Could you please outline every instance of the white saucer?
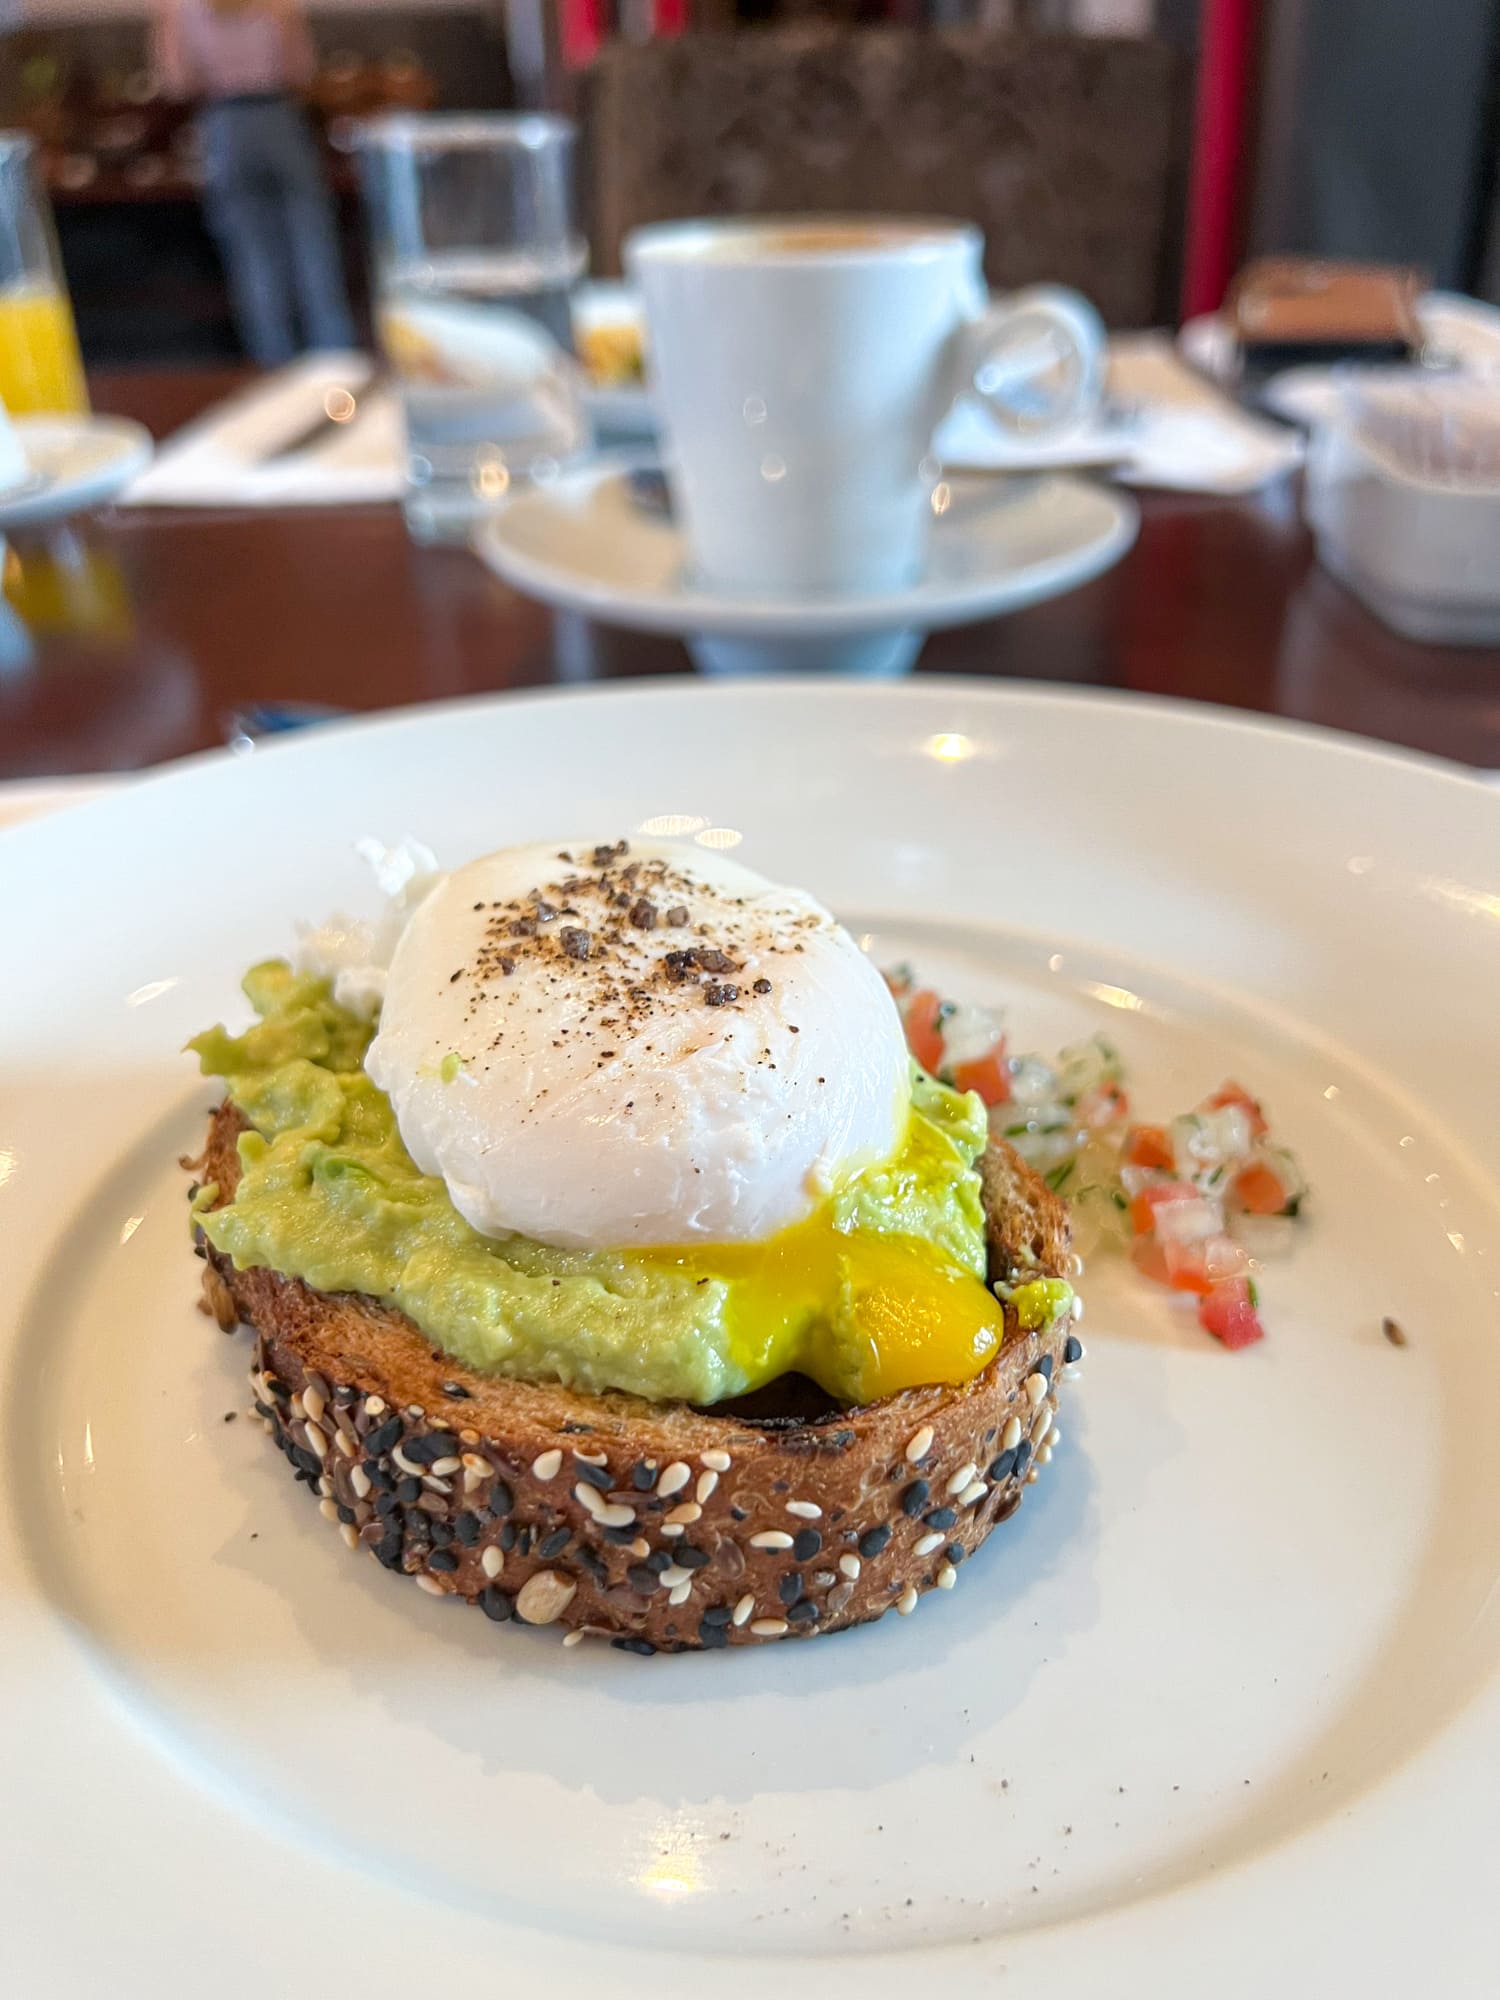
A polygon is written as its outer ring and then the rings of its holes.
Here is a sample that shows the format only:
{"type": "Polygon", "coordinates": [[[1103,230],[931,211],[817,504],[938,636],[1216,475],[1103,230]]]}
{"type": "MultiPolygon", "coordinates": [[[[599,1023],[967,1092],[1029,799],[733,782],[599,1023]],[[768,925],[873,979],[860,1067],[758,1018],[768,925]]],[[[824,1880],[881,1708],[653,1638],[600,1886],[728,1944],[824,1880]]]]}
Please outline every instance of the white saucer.
{"type": "Polygon", "coordinates": [[[0,497],[0,533],[82,512],[110,499],[150,462],[155,447],[148,431],[138,423],[116,417],[36,415],[17,418],[14,425],[34,475],[26,484],[0,497]]]}
{"type": "Polygon", "coordinates": [[[1119,492],[1069,477],[954,479],[949,507],[934,521],[926,576],[907,588],[860,598],[784,599],[717,590],[692,578],[681,530],[671,519],[640,506],[627,485],[629,464],[599,462],[519,493],[476,531],[477,552],[506,582],[532,596],[615,625],[684,637],[705,671],[824,670],[892,674],[910,667],[926,632],[995,616],[1072,589],[1110,567],[1132,543],[1139,523],[1135,503],[1119,492]]]}

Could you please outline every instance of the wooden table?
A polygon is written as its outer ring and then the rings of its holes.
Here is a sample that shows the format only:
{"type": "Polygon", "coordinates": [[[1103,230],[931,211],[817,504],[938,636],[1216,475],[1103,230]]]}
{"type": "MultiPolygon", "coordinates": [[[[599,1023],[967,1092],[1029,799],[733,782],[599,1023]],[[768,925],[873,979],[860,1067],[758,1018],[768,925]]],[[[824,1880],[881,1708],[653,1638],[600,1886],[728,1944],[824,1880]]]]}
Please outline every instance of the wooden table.
{"type": "MultiPolygon", "coordinates": [[[[270,512],[116,511],[76,526],[60,548],[21,538],[12,554],[9,588],[33,609],[30,661],[0,645],[0,778],[135,767],[223,742],[226,716],[248,701],[305,700],[361,710],[544,683],[689,670],[680,645],[560,617],[509,590],[466,553],[413,547],[394,508],[270,512]]],[[[1500,651],[1426,648],[1390,634],[1314,564],[1290,482],[1249,503],[1146,496],[1138,545],[1109,576],[1050,604],[930,639],[917,671],[1065,681],[1188,697],[1351,730],[1483,766],[1500,767],[1500,651]]],[[[106,374],[93,383],[97,408],[137,417],[163,436],[243,379],[209,371],[191,374],[106,374]]]]}

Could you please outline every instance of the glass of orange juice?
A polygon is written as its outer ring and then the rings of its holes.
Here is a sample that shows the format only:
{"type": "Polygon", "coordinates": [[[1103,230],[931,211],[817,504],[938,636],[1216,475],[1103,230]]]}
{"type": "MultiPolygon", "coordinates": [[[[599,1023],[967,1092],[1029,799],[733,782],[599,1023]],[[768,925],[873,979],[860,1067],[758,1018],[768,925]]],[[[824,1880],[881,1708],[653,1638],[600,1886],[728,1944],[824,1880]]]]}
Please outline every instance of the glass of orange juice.
{"type": "Polygon", "coordinates": [[[75,324],[58,252],[51,211],[29,137],[16,132],[0,132],[0,401],[13,416],[41,413],[84,414],[89,406],[75,324]]]}

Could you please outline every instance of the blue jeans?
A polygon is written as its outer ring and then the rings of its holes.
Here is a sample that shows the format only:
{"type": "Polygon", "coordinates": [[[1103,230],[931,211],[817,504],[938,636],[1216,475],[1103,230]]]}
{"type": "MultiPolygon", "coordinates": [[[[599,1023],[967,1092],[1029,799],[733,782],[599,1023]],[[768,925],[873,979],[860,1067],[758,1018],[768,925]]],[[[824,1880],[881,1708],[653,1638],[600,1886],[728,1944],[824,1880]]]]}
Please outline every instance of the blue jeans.
{"type": "Polygon", "coordinates": [[[232,100],[208,106],[201,115],[206,161],[205,207],[225,260],[235,320],[243,343],[256,362],[270,368],[291,359],[300,349],[350,347],[354,340],[333,209],[313,135],[299,106],[289,97],[269,96],[232,100]],[[294,303],[303,338],[297,338],[294,303]]]}

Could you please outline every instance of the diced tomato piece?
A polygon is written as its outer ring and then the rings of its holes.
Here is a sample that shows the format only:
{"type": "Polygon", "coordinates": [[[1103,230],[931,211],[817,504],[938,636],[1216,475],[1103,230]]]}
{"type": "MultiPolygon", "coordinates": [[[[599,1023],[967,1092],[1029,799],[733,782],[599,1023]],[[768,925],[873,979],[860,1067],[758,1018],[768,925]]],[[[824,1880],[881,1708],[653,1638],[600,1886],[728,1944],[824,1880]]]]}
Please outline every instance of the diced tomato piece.
{"type": "Polygon", "coordinates": [[[958,1090],[976,1092],[988,1108],[1007,1102],[1011,1096],[1010,1074],[1006,1056],[1006,1043],[1003,1036],[991,1050],[978,1059],[954,1065],[952,1082],[958,1090]]]}
{"type": "Polygon", "coordinates": [[[1184,1242],[1166,1236],[1162,1245],[1168,1281],[1175,1290],[1204,1294],[1243,1273],[1248,1260],[1243,1248],[1225,1233],[1184,1242]]]}
{"type": "Polygon", "coordinates": [[[1197,1202],[1201,1200],[1198,1190],[1189,1183],[1179,1182],[1166,1182],[1145,1188],[1131,1201],[1130,1210],[1132,1226],[1138,1236],[1154,1233],[1156,1225],[1156,1210],[1165,1204],[1182,1201],[1197,1202]]]}
{"type": "Polygon", "coordinates": [[[1283,1213],[1290,1198],[1288,1189],[1276,1171],[1261,1162],[1253,1161],[1237,1174],[1232,1183],[1232,1197],[1250,1214],[1269,1215],[1283,1213]]]}
{"type": "Polygon", "coordinates": [[[1128,1115],[1128,1096],[1117,1082],[1106,1082],[1084,1093],[1078,1100],[1074,1108],[1075,1121],[1087,1130],[1099,1130],[1118,1121],[1128,1115]]]}
{"type": "Polygon", "coordinates": [[[1172,1170],[1175,1165],[1174,1150],[1166,1128],[1158,1125],[1137,1125],[1129,1128],[1124,1141],[1122,1157],[1125,1164],[1142,1167],[1172,1170]]]}
{"type": "Polygon", "coordinates": [[[938,994],[932,989],[921,989],[912,995],[905,1012],[904,1023],[909,1048],[916,1061],[931,1074],[936,1074],[943,1062],[943,1039],[938,1024],[941,1002],[938,994]]]}
{"type": "Polygon", "coordinates": [[[1264,1337],[1264,1328],[1258,1316],[1258,1300],[1254,1283],[1246,1277],[1240,1276],[1221,1281],[1199,1300],[1198,1313],[1199,1322],[1229,1349],[1236,1350],[1250,1345],[1264,1337]]]}
{"type": "Polygon", "coordinates": [[[1228,1080],[1198,1108],[1205,1111],[1221,1110],[1231,1106],[1240,1107],[1247,1115],[1253,1137],[1258,1138],[1264,1136],[1268,1128],[1260,1103],[1245,1090],[1243,1086],[1232,1080],[1228,1080]]]}
{"type": "Polygon", "coordinates": [[[1151,1235],[1141,1234],[1132,1244],[1130,1253],[1132,1260],[1142,1275],[1153,1282],[1165,1286],[1170,1284],[1163,1247],[1151,1235]]]}

